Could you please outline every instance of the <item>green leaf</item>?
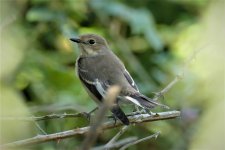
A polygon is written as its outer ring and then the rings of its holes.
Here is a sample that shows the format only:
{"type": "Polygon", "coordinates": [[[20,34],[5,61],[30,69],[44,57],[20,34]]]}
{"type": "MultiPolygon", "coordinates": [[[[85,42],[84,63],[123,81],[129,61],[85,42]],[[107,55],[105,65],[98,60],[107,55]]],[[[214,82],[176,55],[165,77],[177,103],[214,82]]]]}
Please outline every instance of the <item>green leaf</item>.
{"type": "Polygon", "coordinates": [[[55,12],[52,11],[48,9],[44,8],[31,8],[33,9],[29,10],[26,16],[26,19],[31,22],[40,21],[51,21],[55,19],[56,19],[56,15],[55,12]]]}

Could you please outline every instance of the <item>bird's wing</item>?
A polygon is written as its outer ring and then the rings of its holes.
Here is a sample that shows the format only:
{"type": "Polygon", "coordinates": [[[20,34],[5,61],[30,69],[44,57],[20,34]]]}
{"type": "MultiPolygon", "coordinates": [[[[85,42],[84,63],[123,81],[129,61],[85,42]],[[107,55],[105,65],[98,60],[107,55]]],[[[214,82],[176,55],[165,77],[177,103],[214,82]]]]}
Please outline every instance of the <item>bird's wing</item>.
{"type": "Polygon", "coordinates": [[[153,100],[138,92],[137,93],[133,93],[127,96],[124,97],[129,100],[135,104],[143,108],[151,109],[157,106],[158,106],[169,109],[169,107],[165,105],[159,103],[153,100]]]}
{"type": "Polygon", "coordinates": [[[108,86],[107,82],[103,81],[100,81],[96,75],[97,74],[91,73],[82,66],[86,66],[83,63],[84,58],[78,58],[76,64],[76,70],[79,77],[81,81],[91,97],[95,99],[93,100],[97,100],[97,102],[101,102],[104,97],[105,93],[107,90],[108,86]]]}
{"type": "Polygon", "coordinates": [[[98,80],[100,79],[92,77],[87,74],[86,72],[79,70],[78,73],[80,79],[85,86],[88,91],[100,101],[103,99],[109,86],[110,85],[106,82],[100,81],[98,80]]]}
{"type": "Polygon", "coordinates": [[[129,94],[131,95],[124,96],[126,99],[143,108],[147,108],[149,109],[153,108],[157,106],[161,106],[162,107],[167,108],[167,106],[159,103],[147,97],[140,93],[137,86],[127,70],[125,68],[124,75],[125,77],[129,83],[137,92],[135,93],[129,94]]]}
{"type": "MultiPolygon", "coordinates": [[[[104,82],[100,81],[96,78],[94,79],[89,76],[88,75],[85,71],[79,70],[78,73],[80,79],[85,86],[88,90],[90,93],[92,95],[98,100],[101,102],[104,98],[107,90],[109,87],[110,86],[108,82],[104,82]]],[[[118,104],[115,104],[111,109],[111,111],[117,119],[118,118],[123,124],[128,125],[129,125],[129,121],[125,114],[121,109],[118,104]]]]}
{"type": "Polygon", "coordinates": [[[125,69],[123,74],[124,74],[125,77],[130,85],[137,91],[139,91],[139,90],[133,79],[130,75],[128,71],[125,69]]]}

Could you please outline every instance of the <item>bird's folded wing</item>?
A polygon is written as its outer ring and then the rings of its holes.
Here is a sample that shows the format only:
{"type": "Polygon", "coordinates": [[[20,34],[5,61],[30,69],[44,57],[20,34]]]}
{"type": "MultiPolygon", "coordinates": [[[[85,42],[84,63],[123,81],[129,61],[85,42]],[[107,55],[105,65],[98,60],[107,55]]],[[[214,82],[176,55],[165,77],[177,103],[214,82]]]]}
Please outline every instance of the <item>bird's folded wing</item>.
{"type": "Polygon", "coordinates": [[[153,100],[138,92],[136,93],[134,93],[128,96],[125,96],[126,99],[143,108],[151,109],[157,106],[163,107],[164,108],[169,109],[169,107],[160,103],[157,102],[153,100]]]}
{"type": "Polygon", "coordinates": [[[78,74],[80,79],[85,86],[91,93],[92,94],[99,100],[101,101],[105,96],[107,90],[109,86],[108,82],[106,81],[101,81],[97,78],[91,76],[91,75],[84,71],[80,70],[79,69],[78,74]]]}
{"type": "MultiPolygon", "coordinates": [[[[79,70],[78,73],[80,79],[86,88],[91,94],[95,96],[95,98],[101,101],[103,100],[106,94],[106,92],[110,85],[109,84],[107,81],[101,81],[97,78],[94,77],[89,74],[84,70],[79,70]]],[[[118,104],[116,104],[111,108],[111,112],[115,115],[114,116],[120,120],[121,120],[122,123],[126,125],[129,125],[129,121],[125,114],[121,109],[118,104]]]]}
{"type": "Polygon", "coordinates": [[[132,78],[127,70],[125,68],[123,75],[124,73],[124,75],[128,82],[135,90],[139,91],[138,87],[137,86],[132,78]]]}

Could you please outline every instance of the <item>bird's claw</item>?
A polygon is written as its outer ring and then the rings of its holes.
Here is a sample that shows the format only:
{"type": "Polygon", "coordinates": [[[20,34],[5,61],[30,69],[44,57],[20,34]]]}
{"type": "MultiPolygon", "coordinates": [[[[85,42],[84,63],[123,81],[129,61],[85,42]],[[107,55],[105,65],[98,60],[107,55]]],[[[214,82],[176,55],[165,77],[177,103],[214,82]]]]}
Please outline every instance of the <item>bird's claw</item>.
{"type": "Polygon", "coordinates": [[[145,113],[149,114],[151,116],[153,113],[148,109],[144,109],[145,113]]]}
{"type": "Polygon", "coordinates": [[[139,106],[135,105],[134,111],[133,109],[134,114],[141,114],[145,113],[145,109],[142,109],[140,110],[139,106]]]}
{"type": "Polygon", "coordinates": [[[135,106],[135,107],[133,111],[134,112],[135,112],[139,113],[140,111],[139,107],[136,105],[135,106]]]}

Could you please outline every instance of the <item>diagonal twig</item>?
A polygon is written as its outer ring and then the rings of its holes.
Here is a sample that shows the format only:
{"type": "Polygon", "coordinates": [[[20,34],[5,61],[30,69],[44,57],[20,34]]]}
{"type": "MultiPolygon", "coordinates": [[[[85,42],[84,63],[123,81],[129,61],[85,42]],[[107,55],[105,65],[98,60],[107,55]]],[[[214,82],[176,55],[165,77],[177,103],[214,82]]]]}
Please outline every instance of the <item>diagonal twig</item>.
{"type": "Polygon", "coordinates": [[[129,143],[131,143],[137,140],[137,137],[131,137],[123,139],[111,144],[106,147],[105,145],[96,147],[91,150],[105,150],[118,148],[129,143]]]}
{"type": "Polygon", "coordinates": [[[42,129],[40,125],[36,122],[34,121],[35,126],[42,132],[42,134],[48,135],[47,134],[44,130],[45,129],[42,129]]]}
{"type": "Polygon", "coordinates": [[[122,127],[122,128],[109,142],[105,145],[105,149],[106,148],[112,147],[110,146],[115,143],[118,138],[126,131],[127,131],[127,130],[129,126],[126,126],[122,127]]]}
{"type": "Polygon", "coordinates": [[[205,46],[200,48],[199,48],[195,50],[194,51],[186,60],[184,63],[181,73],[178,73],[172,81],[164,88],[159,92],[153,92],[155,93],[155,97],[154,95],[153,100],[157,101],[157,100],[165,95],[165,93],[167,93],[176,83],[182,79],[183,79],[185,72],[185,71],[188,66],[194,59],[197,55],[199,53],[205,48],[205,46]]]}
{"type": "Polygon", "coordinates": [[[133,145],[135,145],[141,142],[148,140],[152,138],[157,138],[160,133],[161,132],[157,132],[154,134],[149,136],[135,141],[127,144],[128,145],[125,145],[118,150],[124,150],[133,145]]]}

